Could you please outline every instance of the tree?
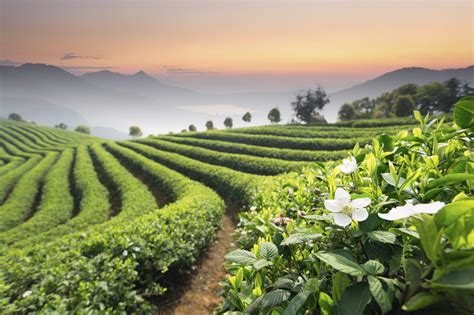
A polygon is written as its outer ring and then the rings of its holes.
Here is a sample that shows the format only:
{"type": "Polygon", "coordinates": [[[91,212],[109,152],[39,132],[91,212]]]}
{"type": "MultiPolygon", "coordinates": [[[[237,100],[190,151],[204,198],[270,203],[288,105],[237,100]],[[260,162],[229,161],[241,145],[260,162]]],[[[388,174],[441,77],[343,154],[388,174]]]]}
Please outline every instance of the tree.
{"type": "Polygon", "coordinates": [[[55,125],[55,128],[57,128],[65,130],[69,127],[64,123],[60,123],[57,125],[55,125]]]}
{"type": "Polygon", "coordinates": [[[412,96],[410,95],[401,95],[396,98],[396,99],[394,104],[392,108],[393,114],[398,117],[405,117],[410,116],[415,108],[415,103],[412,96]]]}
{"type": "Polygon", "coordinates": [[[320,85],[314,91],[310,89],[304,94],[298,94],[295,101],[291,104],[295,112],[295,116],[300,120],[307,123],[311,121],[312,117],[316,110],[322,110],[325,105],[329,103],[329,99],[326,93],[320,85]]]}
{"type": "Polygon", "coordinates": [[[228,117],[226,118],[225,118],[224,122],[224,126],[227,128],[232,128],[233,126],[233,122],[232,118],[228,117]]]}
{"type": "Polygon", "coordinates": [[[141,127],[135,126],[131,126],[129,129],[129,135],[135,138],[135,137],[139,137],[142,136],[142,132],[140,128],[141,127]]]}
{"type": "Polygon", "coordinates": [[[269,116],[267,116],[271,123],[279,123],[281,120],[281,116],[280,112],[278,108],[274,108],[272,109],[271,109],[268,115],[269,116]]]}
{"type": "Polygon", "coordinates": [[[249,123],[251,121],[252,117],[251,113],[249,112],[247,112],[243,115],[242,120],[245,122],[249,123]]]}
{"type": "Polygon", "coordinates": [[[90,128],[88,126],[82,125],[78,125],[75,129],[76,132],[84,133],[86,134],[90,134],[90,128]]]}
{"type": "Polygon", "coordinates": [[[445,103],[444,101],[441,107],[442,107],[442,111],[446,113],[452,111],[453,109],[453,105],[460,99],[464,96],[463,93],[463,89],[461,85],[461,81],[456,78],[452,78],[444,82],[444,84],[447,89],[447,93],[445,103]]]}
{"type": "Polygon", "coordinates": [[[212,121],[210,120],[206,122],[205,126],[207,130],[211,130],[214,129],[214,125],[212,121]]]}
{"type": "Polygon", "coordinates": [[[185,133],[189,131],[187,129],[183,129],[182,128],[181,133],[185,133]]]}
{"type": "Polygon", "coordinates": [[[8,119],[13,121],[22,122],[23,120],[21,115],[17,113],[11,113],[8,117],[8,119]]]}
{"type": "Polygon", "coordinates": [[[445,103],[447,98],[448,92],[448,88],[441,83],[437,82],[424,85],[419,88],[416,97],[419,103],[419,108],[420,112],[424,115],[428,113],[433,113],[437,111],[443,111],[446,107],[445,103]]]}
{"type": "Polygon", "coordinates": [[[197,129],[195,125],[191,124],[188,128],[189,131],[192,132],[196,132],[197,130],[197,129]]]}
{"type": "Polygon", "coordinates": [[[344,121],[351,120],[355,118],[355,111],[352,105],[347,103],[346,102],[339,110],[338,115],[340,120],[344,121]]]}

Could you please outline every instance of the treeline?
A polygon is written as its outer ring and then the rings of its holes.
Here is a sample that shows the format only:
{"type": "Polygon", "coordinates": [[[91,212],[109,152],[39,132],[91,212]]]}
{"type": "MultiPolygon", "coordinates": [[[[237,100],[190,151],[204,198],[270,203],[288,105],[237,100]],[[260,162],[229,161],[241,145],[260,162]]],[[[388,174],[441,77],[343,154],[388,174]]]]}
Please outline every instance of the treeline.
{"type": "Polygon", "coordinates": [[[405,84],[396,89],[391,92],[384,93],[378,97],[373,99],[367,97],[343,105],[338,112],[339,119],[343,121],[358,119],[383,118],[392,117],[406,117],[411,116],[414,110],[418,110],[423,114],[431,113],[437,114],[448,113],[453,110],[453,106],[457,101],[465,96],[474,95],[474,88],[465,83],[464,85],[459,79],[451,78],[443,83],[435,82],[420,86],[413,84],[405,84]]]}

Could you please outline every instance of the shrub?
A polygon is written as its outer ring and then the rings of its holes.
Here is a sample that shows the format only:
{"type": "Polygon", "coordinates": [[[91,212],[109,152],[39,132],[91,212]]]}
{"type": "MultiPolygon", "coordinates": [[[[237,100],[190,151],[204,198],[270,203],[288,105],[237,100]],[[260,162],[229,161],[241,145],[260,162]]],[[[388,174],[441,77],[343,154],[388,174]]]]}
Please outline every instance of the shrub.
{"type": "Polygon", "coordinates": [[[414,113],[421,125],[410,132],[404,131],[395,136],[381,135],[361,150],[357,145],[352,152],[352,157],[337,167],[330,163],[306,170],[301,174],[294,173],[279,177],[255,193],[248,213],[241,213],[239,240],[242,248],[227,254],[229,276],[224,283],[224,300],[217,313],[232,312],[287,314],[301,314],[305,312],[327,314],[396,313],[396,310],[469,314],[474,311],[472,303],[474,278],[472,237],[474,210],[473,189],[474,185],[473,160],[470,151],[473,133],[470,129],[455,129],[441,121],[424,118],[414,113]]]}

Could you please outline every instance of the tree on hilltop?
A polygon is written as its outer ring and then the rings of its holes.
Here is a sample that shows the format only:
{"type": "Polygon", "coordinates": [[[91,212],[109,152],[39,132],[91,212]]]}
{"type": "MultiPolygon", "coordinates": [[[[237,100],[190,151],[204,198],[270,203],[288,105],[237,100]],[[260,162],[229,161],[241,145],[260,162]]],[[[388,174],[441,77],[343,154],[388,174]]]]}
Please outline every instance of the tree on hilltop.
{"type": "Polygon", "coordinates": [[[129,135],[135,138],[137,137],[141,137],[142,136],[142,132],[140,128],[141,127],[135,126],[131,126],[129,129],[129,135]]]}
{"type": "Polygon", "coordinates": [[[84,125],[78,125],[75,129],[76,132],[78,132],[86,134],[90,134],[91,132],[89,127],[84,125]]]}
{"type": "Polygon", "coordinates": [[[228,117],[226,118],[225,118],[224,122],[224,126],[227,128],[232,128],[233,126],[233,122],[232,118],[228,117]]]}
{"type": "Polygon", "coordinates": [[[192,124],[190,126],[189,124],[188,130],[191,132],[196,132],[197,130],[196,126],[192,124]]]}
{"type": "Polygon", "coordinates": [[[243,115],[242,120],[245,122],[249,123],[251,121],[252,117],[251,113],[249,112],[247,112],[243,115]]]}
{"type": "Polygon", "coordinates": [[[210,120],[206,122],[205,126],[207,130],[211,130],[214,129],[214,125],[212,121],[210,120]]]}
{"type": "Polygon", "coordinates": [[[272,124],[275,123],[279,123],[281,120],[281,114],[278,108],[274,108],[272,109],[271,109],[267,117],[269,117],[268,118],[272,124]]]}
{"type": "Polygon", "coordinates": [[[306,123],[310,123],[315,116],[316,110],[322,110],[325,105],[329,103],[329,99],[326,93],[320,85],[314,90],[310,89],[303,94],[298,94],[295,101],[291,104],[295,112],[295,116],[301,121],[306,123]]]}
{"type": "Polygon", "coordinates": [[[8,119],[13,121],[22,122],[23,120],[22,116],[20,114],[16,113],[11,113],[8,117],[8,119]]]}
{"type": "Polygon", "coordinates": [[[64,123],[60,123],[56,125],[55,124],[55,128],[57,128],[65,130],[69,127],[64,123]]]}

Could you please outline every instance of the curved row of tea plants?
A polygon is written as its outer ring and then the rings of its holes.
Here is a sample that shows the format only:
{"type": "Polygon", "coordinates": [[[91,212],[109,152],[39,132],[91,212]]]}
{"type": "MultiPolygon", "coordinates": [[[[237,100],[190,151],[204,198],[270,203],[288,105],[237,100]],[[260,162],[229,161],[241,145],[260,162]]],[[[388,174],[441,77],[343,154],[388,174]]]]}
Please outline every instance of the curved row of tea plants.
{"type": "Polygon", "coordinates": [[[331,151],[326,151],[320,150],[316,151],[308,150],[304,150],[284,149],[258,146],[254,145],[235,143],[216,140],[209,140],[186,137],[162,136],[158,137],[159,139],[177,143],[191,145],[197,147],[201,147],[221,152],[242,154],[263,157],[294,161],[318,161],[337,160],[341,159],[347,155],[347,150],[331,151]]]}
{"type": "Polygon", "coordinates": [[[0,280],[0,296],[9,303],[0,303],[0,310],[4,313],[14,313],[19,311],[72,313],[77,312],[116,313],[150,313],[154,305],[145,298],[163,293],[164,289],[159,280],[171,270],[177,272],[192,265],[212,238],[224,208],[224,203],[212,190],[179,174],[128,149],[109,143],[108,148],[115,154],[139,171],[146,175],[159,188],[169,193],[172,203],[164,207],[133,218],[116,218],[112,221],[94,226],[79,233],[66,236],[59,240],[18,250],[14,250],[0,259],[3,274],[0,280]],[[82,279],[88,279],[86,284],[82,279]]]}
{"type": "MultiPolygon", "coordinates": [[[[23,239],[32,237],[66,222],[71,216],[74,204],[69,185],[69,175],[72,165],[74,157],[74,152],[71,148],[62,152],[55,163],[45,177],[42,186],[41,199],[35,213],[28,214],[31,218],[24,223],[19,225],[14,228],[0,234],[0,243],[10,244],[23,239]]],[[[25,217],[24,211],[17,211],[22,208],[17,204],[13,213],[25,217]]],[[[29,209],[30,205],[26,204],[25,209],[29,209]]],[[[30,187],[34,187],[31,183],[32,179],[30,178],[30,187]]],[[[9,220],[13,221],[11,217],[9,220]]]]}
{"type": "Polygon", "coordinates": [[[269,147],[270,147],[305,150],[337,150],[350,149],[357,143],[369,143],[370,138],[334,139],[324,138],[297,138],[280,136],[264,135],[241,134],[222,131],[206,131],[208,132],[189,133],[177,134],[178,137],[187,137],[213,140],[217,140],[269,147]]]}
{"type": "Polygon", "coordinates": [[[308,162],[288,161],[276,159],[251,156],[232,153],[227,153],[181,144],[173,143],[155,138],[156,139],[148,139],[136,140],[136,142],[151,146],[160,150],[176,153],[200,161],[207,163],[227,167],[242,172],[261,175],[275,175],[303,168],[303,167],[311,164],[308,162]]]}

